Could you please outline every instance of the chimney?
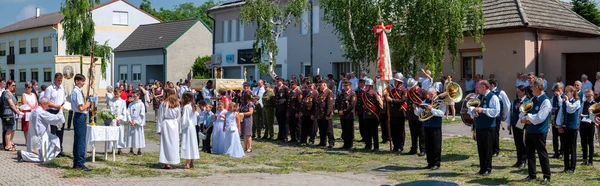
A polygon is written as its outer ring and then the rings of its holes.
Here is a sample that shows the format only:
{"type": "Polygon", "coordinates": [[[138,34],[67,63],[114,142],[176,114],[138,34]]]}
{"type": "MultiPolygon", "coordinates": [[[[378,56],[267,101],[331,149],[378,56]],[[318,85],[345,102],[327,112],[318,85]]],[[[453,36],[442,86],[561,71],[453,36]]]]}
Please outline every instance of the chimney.
{"type": "Polygon", "coordinates": [[[36,18],[39,18],[40,16],[40,8],[38,7],[36,7],[36,18]]]}

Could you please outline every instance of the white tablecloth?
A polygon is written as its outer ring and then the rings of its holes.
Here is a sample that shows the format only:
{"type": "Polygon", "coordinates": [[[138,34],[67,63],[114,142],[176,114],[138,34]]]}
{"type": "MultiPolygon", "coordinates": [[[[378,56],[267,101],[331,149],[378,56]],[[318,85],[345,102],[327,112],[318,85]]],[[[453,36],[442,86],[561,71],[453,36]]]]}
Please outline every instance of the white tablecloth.
{"type": "Polygon", "coordinates": [[[94,142],[117,141],[118,140],[119,132],[119,128],[116,126],[87,126],[87,135],[86,139],[87,143],[93,147],[94,146],[94,142]]]}

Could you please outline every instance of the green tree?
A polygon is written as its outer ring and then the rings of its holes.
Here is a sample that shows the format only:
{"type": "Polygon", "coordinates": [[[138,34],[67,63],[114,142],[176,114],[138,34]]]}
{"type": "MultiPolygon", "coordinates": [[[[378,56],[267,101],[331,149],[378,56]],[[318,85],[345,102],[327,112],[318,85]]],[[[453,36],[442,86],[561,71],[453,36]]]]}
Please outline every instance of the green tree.
{"type": "Polygon", "coordinates": [[[372,29],[373,25],[381,24],[378,15],[380,9],[383,24],[393,24],[392,32],[388,34],[389,43],[392,54],[392,65],[397,69],[415,74],[418,64],[425,65],[435,74],[441,72],[446,50],[452,55],[452,65],[457,61],[458,46],[463,40],[465,34],[473,37],[474,41],[483,45],[481,39],[485,22],[482,7],[482,0],[348,0],[320,0],[321,5],[325,11],[325,21],[334,27],[339,38],[342,42],[342,48],[345,52],[344,57],[350,61],[359,63],[363,67],[377,59],[376,50],[376,38],[372,29]]]}
{"type": "Polygon", "coordinates": [[[106,79],[106,68],[108,64],[109,62],[110,64],[111,54],[113,49],[108,45],[108,41],[104,41],[106,42],[102,45],[99,45],[98,42],[95,42],[94,51],[94,55],[101,58],[101,73],[102,79],[106,79]]]}
{"type": "Polygon", "coordinates": [[[204,57],[198,56],[200,57],[197,57],[192,68],[194,77],[192,78],[197,79],[207,79],[211,78],[211,70],[206,68],[205,62],[209,61],[211,60],[211,56],[202,56],[204,57]]]}
{"type": "Polygon", "coordinates": [[[590,22],[598,26],[600,26],[600,11],[597,9],[596,4],[593,0],[574,0],[570,3],[572,3],[572,10],[590,22]]]}
{"type": "Polygon", "coordinates": [[[91,45],[95,43],[93,38],[95,33],[94,24],[91,13],[91,11],[95,4],[99,4],[101,0],[64,0],[61,4],[60,13],[65,17],[61,22],[64,33],[62,37],[66,42],[67,54],[77,54],[81,55],[91,52],[91,45]]]}
{"type": "Polygon", "coordinates": [[[212,29],[213,21],[208,17],[206,13],[209,8],[216,5],[213,0],[209,0],[205,2],[201,5],[197,6],[190,2],[177,5],[174,6],[172,10],[165,9],[161,8],[159,10],[153,9],[150,0],[143,0],[139,8],[160,19],[165,22],[169,22],[182,20],[197,19],[202,21],[208,25],[209,29],[212,29]]]}
{"type": "Polygon", "coordinates": [[[263,51],[268,57],[268,63],[266,64],[260,60],[260,55],[255,55],[253,60],[258,66],[262,73],[267,73],[274,79],[277,75],[274,71],[276,63],[276,58],[278,51],[277,41],[286,30],[290,24],[294,21],[294,25],[298,26],[301,20],[301,16],[308,6],[308,0],[288,0],[285,3],[280,0],[246,0],[244,5],[241,10],[240,15],[240,21],[245,24],[256,23],[257,27],[254,35],[255,40],[253,44],[253,48],[255,52],[263,51]]]}

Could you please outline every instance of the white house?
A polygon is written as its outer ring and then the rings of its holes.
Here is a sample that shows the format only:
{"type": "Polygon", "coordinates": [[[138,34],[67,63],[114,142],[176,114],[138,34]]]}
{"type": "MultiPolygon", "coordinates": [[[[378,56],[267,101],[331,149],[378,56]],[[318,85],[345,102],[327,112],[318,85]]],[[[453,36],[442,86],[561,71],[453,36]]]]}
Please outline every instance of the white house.
{"type": "MultiPolygon", "coordinates": [[[[14,79],[17,83],[18,91],[23,90],[24,83],[32,80],[36,80],[42,84],[50,84],[55,72],[62,72],[62,68],[57,67],[57,58],[66,56],[66,41],[62,39],[63,31],[61,21],[64,17],[58,12],[45,14],[41,14],[38,9],[35,17],[30,18],[11,24],[0,29],[0,66],[2,69],[0,76],[5,79],[14,79]]],[[[92,8],[92,14],[95,25],[95,34],[94,38],[98,43],[103,44],[107,41],[109,46],[114,49],[122,43],[139,25],[157,23],[162,21],[147,13],[130,3],[124,0],[112,0],[92,8]]],[[[104,95],[105,87],[112,82],[114,68],[111,63],[107,71],[106,79],[100,81],[98,93],[100,97],[104,95]]],[[[78,67],[74,67],[75,73],[81,73],[78,67]]],[[[101,76],[97,71],[97,76],[101,76]]]]}

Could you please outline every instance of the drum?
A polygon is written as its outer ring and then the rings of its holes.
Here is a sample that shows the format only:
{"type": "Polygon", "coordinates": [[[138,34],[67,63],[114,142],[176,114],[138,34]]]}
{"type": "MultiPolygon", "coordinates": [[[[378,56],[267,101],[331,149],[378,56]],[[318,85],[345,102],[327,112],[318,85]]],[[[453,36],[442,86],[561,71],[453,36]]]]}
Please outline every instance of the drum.
{"type": "Polygon", "coordinates": [[[474,122],[474,120],[470,115],[468,112],[468,106],[467,104],[469,99],[477,98],[479,94],[471,93],[472,94],[468,94],[463,101],[462,104],[460,112],[461,118],[464,124],[470,127],[473,126],[474,122]]]}

